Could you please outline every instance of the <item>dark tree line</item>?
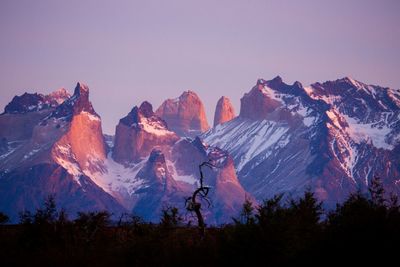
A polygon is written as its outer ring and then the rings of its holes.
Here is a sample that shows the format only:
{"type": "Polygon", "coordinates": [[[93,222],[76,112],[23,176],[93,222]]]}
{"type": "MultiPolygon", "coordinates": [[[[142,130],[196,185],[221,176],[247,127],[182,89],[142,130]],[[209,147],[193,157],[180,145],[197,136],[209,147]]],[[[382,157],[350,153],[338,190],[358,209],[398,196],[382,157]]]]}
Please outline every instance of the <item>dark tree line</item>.
{"type": "MultiPolygon", "coordinates": [[[[198,231],[198,228],[186,224],[177,208],[168,206],[163,209],[158,225],[145,222],[139,217],[131,214],[124,214],[113,222],[108,212],[81,212],[72,221],[63,210],[59,210],[52,196],[45,200],[42,207],[33,212],[21,213],[19,225],[0,225],[0,266],[187,266],[335,266],[352,264],[357,265],[396,266],[400,247],[400,211],[397,197],[386,193],[379,179],[373,179],[368,194],[356,193],[327,213],[311,191],[306,191],[302,197],[288,200],[278,195],[257,205],[246,199],[241,212],[230,224],[217,227],[207,227],[204,233],[198,231]]],[[[7,222],[7,217],[0,213],[0,224],[7,222]]]]}

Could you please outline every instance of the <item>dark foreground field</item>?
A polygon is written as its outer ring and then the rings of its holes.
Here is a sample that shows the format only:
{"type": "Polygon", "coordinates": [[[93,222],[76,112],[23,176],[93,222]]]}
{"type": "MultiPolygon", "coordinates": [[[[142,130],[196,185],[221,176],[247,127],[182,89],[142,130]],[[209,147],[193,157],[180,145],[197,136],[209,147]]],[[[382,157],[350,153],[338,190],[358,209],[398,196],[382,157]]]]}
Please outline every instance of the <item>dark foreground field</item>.
{"type": "Polygon", "coordinates": [[[47,200],[42,208],[33,213],[21,213],[21,222],[17,225],[0,225],[0,266],[301,266],[336,266],[349,264],[382,266],[389,262],[391,267],[399,264],[400,238],[400,213],[397,197],[386,197],[378,182],[374,184],[368,195],[356,194],[352,196],[335,210],[327,213],[321,209],[321,205],[309,191],[301,199],[282,202],[280,195],[255,207],[249,202],[244,203],[241,216],[233,220],[232,224],[213,228],[207,228],[203,236],[196,227],[185,225],[174,208],[164,210],[159,224],[151,224],[143,222],[137,217],[128,215],[112,223],[107,212],[80,213],[75,220],[69,220],[65,213],[58,211],[52,199],[47,200]]]}

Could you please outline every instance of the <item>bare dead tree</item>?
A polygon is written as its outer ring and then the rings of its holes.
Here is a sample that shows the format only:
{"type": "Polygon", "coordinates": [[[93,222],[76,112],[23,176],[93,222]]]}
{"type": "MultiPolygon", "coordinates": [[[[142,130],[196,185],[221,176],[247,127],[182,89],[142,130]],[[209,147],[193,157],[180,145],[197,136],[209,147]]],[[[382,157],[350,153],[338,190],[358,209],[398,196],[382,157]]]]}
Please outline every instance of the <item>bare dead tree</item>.
{"type": "Polygon", "coordinates": [[[205,225],[204,218],[201,212],[201,201],[203,200],[207,202],[208,203],[208,207],[210,207],[211,203],[211,201],[207,198],[208,192],[209,194],[210,187],[204,185],[204,176],[202,168],[207,167],[211,168],[216,167],[209,161],[205,162],[204,162],[199,165],[200,179],[200,185],[193,193],[191,197],[186,198],[185,205],[187,210],[191,212],[194,212],[197,218],[199,231],[202,238],[203,236],[204,238],[205,230],[205,225]]]}

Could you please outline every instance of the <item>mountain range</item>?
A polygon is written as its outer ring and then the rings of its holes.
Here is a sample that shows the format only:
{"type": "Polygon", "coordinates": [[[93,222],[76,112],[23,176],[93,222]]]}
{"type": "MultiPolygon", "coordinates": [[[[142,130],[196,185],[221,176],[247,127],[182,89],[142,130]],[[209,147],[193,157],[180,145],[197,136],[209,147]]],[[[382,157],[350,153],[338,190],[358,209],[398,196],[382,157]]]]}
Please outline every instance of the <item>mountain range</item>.
{"type": "MultiPolygon", "coordinates": [[[[373,176],[379,176],[388,192],[400,195],[400,90],[365,84],[348,77],[332,81],[304,86],[299,82],[287,85],[279,76],[271,80],[258,79],[255,85],[241,99],[240,111],[237,116],[228,97],[221,97],[216,106],[213,127],[207,122],[204,105],[195,92],[186,90],[178,98],[165,100],[154,112],[152,105],[146,101],[135,107],[117,123],[114,137],[102,133],[101,119],[90,102],[88,86],[78,82],[72,96],[63,88],[48,95],[29,93],[14,97],[0,116],[0,210],[8,214],[14,222],[18,219],[18,212],[37,209],[48,195],[53,194],[58,204],[71,214],[81,211],[107,210],[116,215],[130,211],[149,221],[158,221],[163,207],[174,206],[185,212],[185,200],[199,185],[199,163],[210,161],[216,167],[205,169],[205,183],[210,186],[210,206],[202,205],[207,224],[229,223],[232,217],[238,216],[245,198],[257,202],[281,193],[294,198],[310,188],[328,209],[347,198],[349,194],[358,191],[365,192],[373,176]]],[[[192,220],[190,213],[185,215],[187,220],[192,220]]]]}

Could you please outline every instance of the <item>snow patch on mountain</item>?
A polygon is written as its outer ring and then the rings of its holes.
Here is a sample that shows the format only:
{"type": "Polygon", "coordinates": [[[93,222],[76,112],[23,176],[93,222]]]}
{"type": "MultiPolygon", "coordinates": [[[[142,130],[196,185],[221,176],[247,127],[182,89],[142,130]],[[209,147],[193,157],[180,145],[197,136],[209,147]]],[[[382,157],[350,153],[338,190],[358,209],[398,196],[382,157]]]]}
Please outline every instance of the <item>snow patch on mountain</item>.
{"type": "Polygon", "coordinates": [[[37,148],[32,150],[27,154],[23,156],[25,157],[23,157],[25,160],[30,158],[35,155],[35,154],[41,150],[40,148],[37,148]]]}
{"type": "Polygon", "coordinates": [[[327,116],[329,117],[335,127],[336,126],[337,128],[341,128],[341,124],[340,126],[338,115],[333,111],[330,110],[326,111],[327,116]]]}
{"type": "Polygon", "coordinates": [[[379,126],[374,123],[364,124],[357,121],[357,120],[346,115],[342,115],[344,116],[348,125],[347,132],[353,140],[357,143],[365,142],[369,143],[371,142],[375,147],[389,150],[393,149],[393,145],[386,143],[386,137],[391,131],[391,129],[385,125],[383,126],[379,126]]]}
{"type": "Polygon", "coordinates": [[[89,119],[91,121],[101,121],[100,117],[91,113],[84,111],[83,111],[80,113],[86,115],[89,119]]]}
{"type": "Polygon", "coordinates": [[[71,146],[69,144],[63,145],[57,144],[54,149],[55,153],[54,161],[57,163],[65,169],[68,173],[72,175],[75,181],[80,185],[81,185],[80,180],[80,176],[83,175],[83,174],[78,164],[75,160],[76,160],[75,156],[72,152],[71,150],[71,146]]]}
{"type": "Polygon", "coordinates": [[[104,190],[112,195],[116,192],[122,192],[127,193],[130,197],[134,194],[136,190],[143,187],[144,181],[136,177],[137,174],[147,161],[147,158],[135,165],[127,167],[114,161],[109,152],[107,159],[103,162],[104,166],[104,170],[98,171],[93,172],[85,170],[84,173],[89,177],[99,186],[104,190]]]}
{"type": "Polygon", "coordinates": [[[303,105],[300,105],[296,112],[303,117],[303,122],[306,127],[310,127],[316,122],[318,118],[315,116],[313,116],[311,115],[312,109],[304,107],[303,105]]]}
{"type": "Polygon", "coordinates": [[[285,124],[267,120],[259,121],[252,121],[238,118],[221,125],[218,125],[204,134],[204,141],[225,150],[230,151],[231,155],[235,155],[235,161],[239,158],[239,163],[236,167],[238,172],[250,161],[257,156],[263,154],[266,158],[274,148],[281,148],[287,145],[290,139],[290,135],[288,133],[289,127],[285,124]]]}
{"type": "Polygon", "coordinates": [[[166,160],[168,171],[172,176],[175,181],[178,181],[186,183],[192,185],[196,185],[198,181],[198,179],[193,175],[185,175],[179,174],[177,170],[176,171],[175,163],[169,160],[166,160]]]}
{"type": "Polygon", "coordinates": [[[282,95],[266,85],[265,84],[262,88],[262,90],[263,94],[274,100],[281,102],[283,104],[285,104],[283,100],[282,99],[282,95]]]}
{"type": "Polygon", "coordinates": [[[159,136],[174,135],[174,133],[170,131],[166,128],[164,124],[161,123],[161,121],[147,118],[142,118],[140,123],[138,124],[141,125],[143,128],[143,130],[149,133],[159,136]]]}
{"type": "Polygon", "coordinates": [[[0,155],[0,160],[2,160],[6,158],[10,155],[12,154],[26,142],[22,141],[13,141],[11,142],[7,142],[7,148],[8,148],[4,153],[0,155]]]}
{"type": "Polygon", "coordinates": [[[69,172],[68,173],[72,175],[75,181],[80,185],[81,185],[80,181],[80,177],[82,174],[82,173],[77,163],[71,162],[67,160],[65,160],[61,158],[57,158],[56,162],[69,172]]]}

